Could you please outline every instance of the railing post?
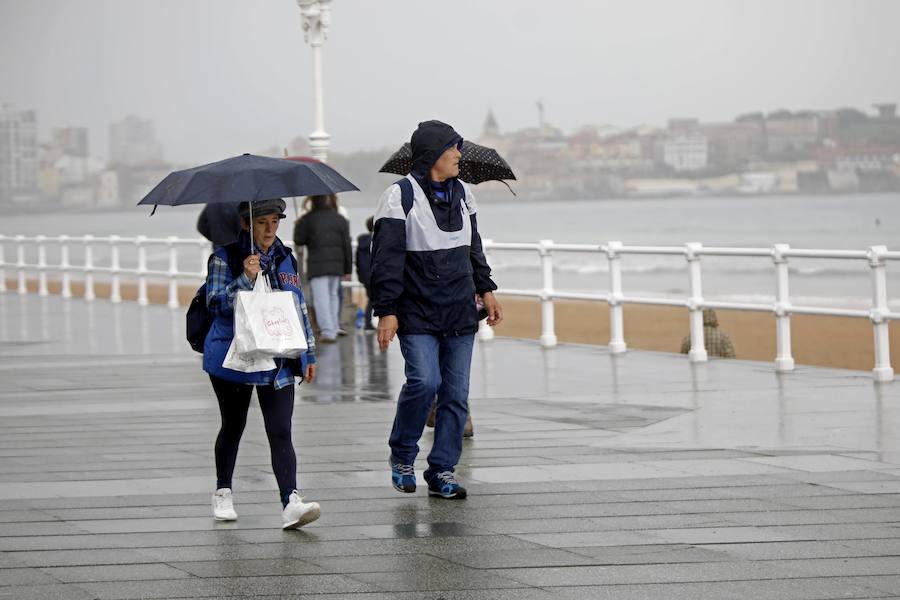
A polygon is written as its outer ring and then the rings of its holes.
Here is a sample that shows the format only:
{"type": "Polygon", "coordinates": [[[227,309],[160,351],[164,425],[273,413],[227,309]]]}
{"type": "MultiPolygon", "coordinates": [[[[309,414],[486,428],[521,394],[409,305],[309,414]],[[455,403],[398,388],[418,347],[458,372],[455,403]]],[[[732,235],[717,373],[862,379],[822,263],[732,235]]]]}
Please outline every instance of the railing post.
{"type": "Polygon", "coordinates": [[[789,289],[789,274],[788,261],[786,255],[790,248],[789,244],[774,244],[772,257],[776,270],[776,300],[774,310],[776,317],[776,344],[777,348],[775,362],[775,372],[789,372],[794,370],[795,364],[792,356],[791,325],[790,311],[791,305],[789,289]]]}
{"type": "MultiPolygon", "coordinates": [[[[486,319],[479,321],[478,339],[482,341],[488,341],[493,339],[495,335],[493,328],[486,323],[486,319]]],[[[487,260],[489,257],[489,248],[492,242],[490,239],[483,239],[482,244],[483,252],[487,260]]],[[[490,264],[489,259],[487,264],[490,264]]]]}
{"type": "Polygon", "coordinates": [[[169,236],[167,242],[169,253],[169,267],[168,271],[169,283],[169,291],[168,308],[175,309],[179,308],[178,297],[177,277],[178,273],[177,248],[174,242],[178,239],[174,236],[169,236]]]}
{"type": "Polygon", "coordinates": [[[36,236],[36,241],[38,248],[38,262],[37,266],[38,272],[38,295],[44,297],[48,296],[47,268],[46,245],[45,247],[46,237],[47,236],[41,235],[36,236]]]}
{"type": "Polygon", "coordinates": [[[212,250],[211,245],[208,241],[202,238],[198,238],[199,248],[200,253],[199,257],[200,261],[200,273],[202,273],[204,278],[207,275],[208,261],[212,250]]]}
{"type": "Polygon", "coordinates": [[[25,259],[24,236],[20,235],[16,235],[17,249],[17,259],[16,264],[18,272],[17,274],[18,280],[18,294],[23,295],[27,294],[27,288],[25,272],[25,259]]]}
{"type": "Polygon", "coordinates": [[[121,294],[120,257],[120,250],[119,245],[120,236],[116,235],[110,235],[111,259],[111,280],[110,301],[113,303],[120,303],[122,300],[121,294]]]}
{"type": "Polygon", "coordinates": [[[886,246],[872,246],[868,254],[869,265],[872,269],[873,291],[872,308],[870,312],[870,318],[873,323],[875,351],[875,365],[873,369],[873,379],[878,382],[885,382],[893,380],[894,375],[890,360],[889,329],[889,321],[884,315],[889,312],[887,300],[886,271],[886,264],[883,256],[887,251],[886,246]]]}
{"type": "Polygon", "coordinates": [[[690,313],[690,324],[691,346],[689,353],[690,362],[705,362],[708,358],[704,340],[702,280],[700,257],[699,253],[702,249],[702,244],[697,242],[685,244],[685,255],[689,266],[690,288],[690,297],[688,301],[688,306],[690,313]]]}
{"type": "Polygon", "coordinates": [[[5,243],[8,238],[5,236],[0,236],[0,293],[4,293],[7,291],[6,278],[6,273],[5,266],[6,266],[4,250],[5,248],[5,243]]]}
{"type": "Polygon", "coordinates": [[[542,331],[540,342],[542,346],[546,348],[557,346],[557,338],[555,333],[553,293],[553,274],[552,257],[550,247],[553,243],[552,240],[539,240],[539,252],[541,260],[543,284],[541,295],[542,331]]]}
{"type": "Polygon", "coordinates": [[[69,237],[68,235],[60,235],[61,253],[60,269],[62,277],[61,297],[67,299],[72,297],[71,287],[70,260],[69,247],[68,243],[69,237]]]}
{"type": "Polygon", "coordinates": [[[91,301],[95,300],[94,277],[93,245],[92,247],[93,236],[89,234],[83,237],[85,248],[85,261],[84,265],[85,275],[85,281],[84,300],[91,301]]]}
{"type": "Polygon", "coordinates": [[[135,241],[138,252],[138,288],[137,301],[140,306],[145,306],[149,303],[147,295],[147,256],[145,242],[147,238],[142,235],[138,235],[135,241]]]}
{"type": "Polygon", "coordinates": [[[606,246],[606,252],[609,266],[610,290],[607,301],[609,306],[610,332],[609,351],[613,354],[620,354],[626,352],[627,347],[624,337],[624,324],[622,300],[623,296],[621,262],[621,256],[619,252],[623,245],[620,241],[611,241],[606,246]]]}

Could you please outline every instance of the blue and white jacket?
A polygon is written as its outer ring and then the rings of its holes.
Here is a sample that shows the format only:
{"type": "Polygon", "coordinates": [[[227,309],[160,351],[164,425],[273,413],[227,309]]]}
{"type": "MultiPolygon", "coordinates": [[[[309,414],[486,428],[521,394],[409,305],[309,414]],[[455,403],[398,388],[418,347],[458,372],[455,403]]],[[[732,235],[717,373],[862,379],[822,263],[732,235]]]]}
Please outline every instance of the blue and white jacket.
{"type": "MultiPolygon", "coordinates": [[[[227,246],[218,249],[209,257],[207,281],[207,305],[214,319],[204,343],[203,368],[209,374],[231,382],[259,385],[273,384],[278,389],[294,383],[294,376],[302,376],[307,364],[315,364],[315,341],[297,271],[291,251],[277,237],[270,251],[271,259],[270,267],[258,276],[268,276],[273,289],[293,292],[294,303],[303,324],[309,349],[297,359],[275,359],[276,369],[260,372],[246,373],[222,367],[224,360],[234,336],[234,301],[238,291],[252,290],[253,284],[243,271],[238,277],[233,278],[227,246]]],[[[237,243],[243,247],[233,255],[244,258],[250,254],[248,235],[243,231],[237,243]]]]}
{"type": "Polygon", "coordinates": [[[474,296],[496,290],[483,250],[477,227],[475,199],[468,185],[455,178],[443,182],[444,199],[435,196],[429,176],[431,167],[443,151],[463,140],[450,126],[436,121],[422,123],[412,139],[413,171],[407,177],[412,184],[413,202],[408,214],[404,210],[400,185],[393,184],[382,195],[376,212],[372,246],[371,290],[373,311],[376,316],[397,315],[400,334],[462,335],[477,332],[478,319],[474,296]]]}

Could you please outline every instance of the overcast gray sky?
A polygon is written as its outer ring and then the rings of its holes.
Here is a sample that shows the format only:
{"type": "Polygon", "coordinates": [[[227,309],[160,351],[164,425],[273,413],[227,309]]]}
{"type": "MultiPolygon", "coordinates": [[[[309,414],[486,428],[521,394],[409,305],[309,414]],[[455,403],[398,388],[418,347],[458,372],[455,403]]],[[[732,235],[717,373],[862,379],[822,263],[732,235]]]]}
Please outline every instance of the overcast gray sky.
{"type": "MultiPolygon", "coordinates": [[[[535,100],[542,99],[548,121],[569,131],[581,124],[662,124],[670,116],[698,116],[705,120],[729,119],[746,111],[854,106],[868,110],[872,102],[900,100],[900,1],[894,0],[432,0],[333,0],[333,30],[324,48],[326,124],[335,151],[396,147],[422,119],[437,118],[450,122],[465,136],[476,137],[491,106],[503,131],[536,124],[535,100]]],[[[311,51],[303,42],[299,10],[294,0],[0,0],[0,101],[37,109],[42,133],[62,124],[90,126],[93,152],[106,157],[109,123],[131,113],[154,120],[168,159],[195,163],[283,144],[312,130],[311,51]]]]}

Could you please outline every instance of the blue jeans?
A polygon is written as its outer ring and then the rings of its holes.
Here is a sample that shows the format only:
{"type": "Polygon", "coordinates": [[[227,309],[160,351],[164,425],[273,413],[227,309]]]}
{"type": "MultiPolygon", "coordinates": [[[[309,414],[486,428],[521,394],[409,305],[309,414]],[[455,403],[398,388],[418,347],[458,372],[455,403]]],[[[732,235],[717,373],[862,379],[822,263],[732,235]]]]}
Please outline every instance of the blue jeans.
{"type": "Polygon", "coordinates": [[[335,275],[329,275],[310,278],[313,305],[315,309],[317,323],[322,337],[333,339],[337,337],[337,331],[339,327],[338,317],[339,313],[338,295],[340,284],[340,277],[335,275]]]}
{"type": "Polygon", "coordinates": [[[395,418],[389,441],[392,462],[412,465],[419,451],[418,442],[421,437],[432,404],[437,398],[437,412],[433,446],[428,456],[429,469],[425,473],[426,477],[441,471],[453,471],[461,455],[464,423],[467,419],[469,383],[474,334],[443,337],[425,334],[399,335],[400,346],[405,362],[406,381],[399,395],[395,418]]]}

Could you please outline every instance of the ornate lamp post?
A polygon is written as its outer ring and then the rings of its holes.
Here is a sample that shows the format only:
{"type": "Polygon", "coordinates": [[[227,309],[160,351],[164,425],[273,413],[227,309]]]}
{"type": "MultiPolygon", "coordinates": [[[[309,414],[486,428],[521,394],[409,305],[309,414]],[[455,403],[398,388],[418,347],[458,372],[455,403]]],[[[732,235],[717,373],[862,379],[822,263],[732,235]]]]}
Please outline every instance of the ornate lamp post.
{"type": "Polygon", "coordinates": [[[311,151],[313,157],[324,162],[327,160],[330,137],[324,130],[321,47],[327,38],[330,25],[330,6],[331,0],[296,0],[302,15],[305,40],[312,48],[313,56],[315,119],[315,129],[309,136],[311,151]]]}

